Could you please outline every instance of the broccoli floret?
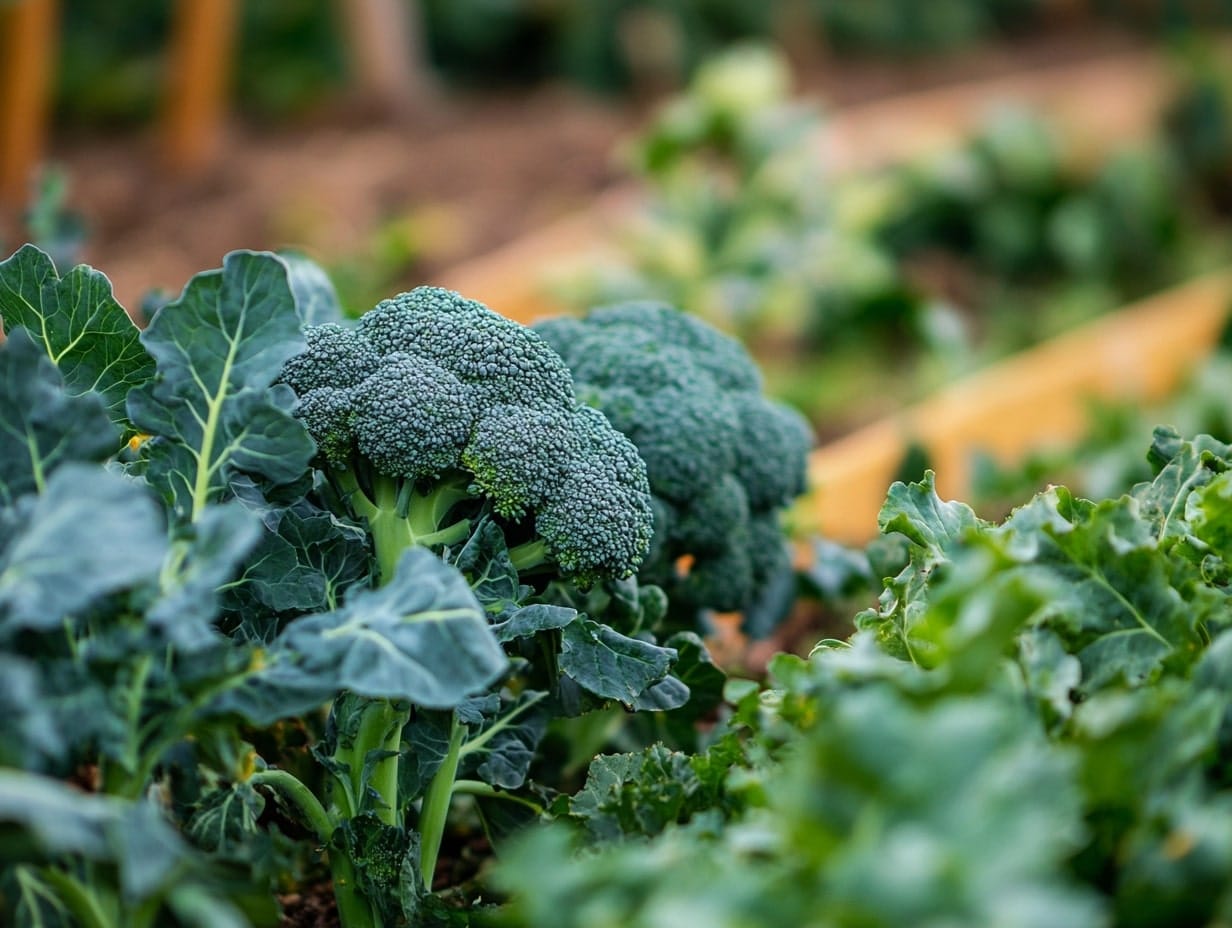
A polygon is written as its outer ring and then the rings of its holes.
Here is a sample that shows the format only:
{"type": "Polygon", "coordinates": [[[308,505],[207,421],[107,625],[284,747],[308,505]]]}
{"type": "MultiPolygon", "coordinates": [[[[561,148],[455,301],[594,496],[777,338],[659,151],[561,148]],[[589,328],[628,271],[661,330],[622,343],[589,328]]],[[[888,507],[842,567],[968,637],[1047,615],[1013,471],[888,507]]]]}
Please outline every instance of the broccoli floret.
{"type": "Polygon", "coordinates": [[[735,476],[746,489],[750,508],[756,512],[764,512],[785,507],[806,489],[806,457],[813,439],[809,425],[795,410],[780,404],[768,403],[757,394],[743,393],[731,397],[740,425],[740,435],[735,445],[735,476]]]}
{"type": "Polygon", "coordinates": [[[465,541],[479,516],[487,512],[503,520],[515,564],[523,571],[551,564],[582,585],[632,575],[646,555],[652,532],[651,499],[644,465],[632,443],[574,395],[571,375],[560,357],[536,333],[450,291],[422,288],[381,303],[350,329],[333,323],[306,329],[307,351],[288,362],[281,377],[300,396],[299,414],[318,446],[318,465],[352,514],[368,521],[381,577],[387,580],[402,551],[411,545],[448,546],[465,541]]]}
{"type": "Polygon", "coordinates": [[[811,430],[797,411],[763,397],[760,372],[741,344],[691,316],[661,304],[638,302],[595,310],[586,318],[551,319],[534,327],[570,366],[579,398],[606,413],[612,424],[631,439],[646,463],[655,509],[655,537],[639,576],[644,581],[664,585],[677,617],[703,610],[743,611],[761,600],[764,585],[778,577],[789,556],[778,513],[804,490],[811,430]]]}

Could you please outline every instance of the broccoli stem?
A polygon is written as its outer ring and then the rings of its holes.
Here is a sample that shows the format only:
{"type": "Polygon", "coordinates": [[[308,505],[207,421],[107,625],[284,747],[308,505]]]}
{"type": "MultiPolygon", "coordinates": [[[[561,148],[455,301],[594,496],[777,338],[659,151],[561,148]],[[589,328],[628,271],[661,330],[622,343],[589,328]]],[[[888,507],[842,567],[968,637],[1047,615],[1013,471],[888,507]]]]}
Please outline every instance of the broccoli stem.
{"type": "Polygon", "coordinates": [[[509,549],[510,559],[515,569],[520,573],[543,565],[549,562],[549,558],[546,543],[542,538],[536,538],[509,549]]]}
{"type": "Polygon", "coordinates": [[[398,560],[404,551],[414,546],[431,547],[461,542],[470,531],[470,520],[464,518],[448,523],[449,512],[459,503],[470,498],[469,479],[459,474],[446,476],[421,489],[414,481],[377,474],[372,476],[370,493],[363,488],[354,469],[335,472],[336,482],[355,513],[366,520],[371,534],[381,583],[392,577],[398,560]]]}
{"type": "Polygon", "coordinates": [[[433,776],[422,802],[419,826],[421,841],[420,869],[427,891],[431,889],[456,778],[466,732],[465,726],[460,723],[455,714],[451,713],[451,726],[449,747],[446,756],[441,765],[433,776]]]}
{"type": "MultiPolygon", "coordinates": [[[[424,489],[410,480],[374,475],[366,492],[354,470],[336,472],[335,480],[355,513],[367,521],[375,555],[378,585],[386,585],[393,577],[402,554],[409,548],[453,544],[464,540],[471,528],[469,518],[448,522],[451,509],[469,497],[469,480],[462,474],[447,475],[424,489]]],[[[351,817],[358,813],[348,796],[364,796],[364,768],[373,751],[386,755],[370,766],[366,786],[379,797],[376,814],[388,826],[403,827],[398,791],[398,774],[403,729],[409,720],[409,712],[384,699],[371,699],[363,706],[353,745],[338,750],[334,756],[350,773],[350,784],[335,783],[335,806],[351,817]]],[[[461,744],[466,729],[454,720],[450,756],[432,781],[424,798],[421,830],[424,851],[421,860],[430,864],[423,876],[429,887],[443,835],[461,744]]],[[[343,925],[348,927],[375,924],[370,906],[354,884],[354,875],[335,870],[336,893],[343,925]]],[[[331,853],[331,860],[345,855],[331,853]]]]}

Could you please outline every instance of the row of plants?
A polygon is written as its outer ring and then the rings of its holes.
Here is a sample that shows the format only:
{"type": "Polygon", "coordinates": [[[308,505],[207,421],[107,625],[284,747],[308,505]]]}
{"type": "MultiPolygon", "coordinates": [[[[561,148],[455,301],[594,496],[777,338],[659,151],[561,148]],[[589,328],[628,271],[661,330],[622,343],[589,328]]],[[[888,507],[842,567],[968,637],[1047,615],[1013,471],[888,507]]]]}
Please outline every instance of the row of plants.
{"type": "Polygon", "coordinates": [[[760,374],[738,342],[664,304],[629,303],[525,329],[456,294],[427,287],[383,302],[349,325],[321,269],[299,258],[241,251],[194,279],[139,332],[91,268],[61,273],[30,245],[0,265],[0,662],[0,909],[12,924],[46,926],[275,925],[280,894],[329,879],[342,926],[445,925],[1209,925],[1232,917],[1229,638],[1231,448],[1214,438],[1158,429],[1147,459],[1153,473],[1126,493],[1094,503],[1052,487],[996,523],[936,496],[931,480],[891,487],[878,539],[856,560],[820,562],[806,578],[792,572],[779,514],[802,487],[809,432],[798,415],[763,396],[760,374]],[[767,632],[803,594],[844,585],[844,578],[887,578],[850,640],[823,640],[808,658],[779,656],[766,683],[726,678],[697,636],[713,611],[743,610],[750,633],[767,632]]]}
{"type": "Polygon", "coordinates": [[[553,806],[553,826],[524,835],[496,873],[497,884],[512,895],[506,924],[543,926],[705,924],[722,926],[885,925],[1159,926],[1224,924],[1232,913],[1232,783],[1229,764],[1232,724],[1227,527],[1231,448],[1205,435],[1189,439],[1161,428],[1149,450],[1155,476],[1121,496],[1091,503],[1058,486],[1039,494],[999,523],[985,522],[964,504],[939,500],[931,480],[893,486],[882,511],[879,568],[887,577],[878,605],[861,613],[851,639],[821,641],[808,658],[776,657],[767,686],[729,681],[726,710],[703,751],[691,756],[658,748],[595,759],[582,792],[553,806]]]}
{"type": "Polygon", "coordinates": [[[1227,67],[1211,49],[1195,51],[1185,63],[1187,77],[1161,119],[1158,139],[1114,154],[1094,168],[1082,167],[1056,130],[1041,118],[1017,110],[997,113],[966,143],[928,159],[839,179],[830,175],[819,151],[825,132],[816,108],[790,98],[790,73],[783,57],[765,47],[743,47],[701,68],[687,95],[669,104],[627,151],[625,161],[643,191],[640,206],[621,230],[619,256],[558,273],[549,284],[566,303],[584,307],[613,299],[660,298],[697,313],[757,344],[769,356],[792,354],[794,372],[773,386],[827,427],[862,395],[878,392],[906,399],[973,367],[1227,259],[1232,253],[1224,194],[1232,103],[1227,67]]]}

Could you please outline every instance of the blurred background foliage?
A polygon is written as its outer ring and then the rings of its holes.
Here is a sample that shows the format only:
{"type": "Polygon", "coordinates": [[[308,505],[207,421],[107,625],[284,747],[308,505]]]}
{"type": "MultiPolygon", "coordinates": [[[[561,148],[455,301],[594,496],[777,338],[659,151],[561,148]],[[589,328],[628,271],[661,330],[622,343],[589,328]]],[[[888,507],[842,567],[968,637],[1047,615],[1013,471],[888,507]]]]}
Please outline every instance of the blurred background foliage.
{"type": "MultiPolygon", "coordinates": [[[[782,40],[790,46],[809,45],[832,57],[947,54],[985,40],[1010,38],[1047,27],[1058,15],[1046,0],[867,0],[486,0],[406,0],[425,58],[440,78],[458,86],[491,88],[561,79],[602,94],[680,86],[707,57],[735,42],[753,39],[782,40]]],[[[171,27],[172,5],[165,0],[67,0],[63,4],[63,41],[55,112],[62,124],[119,127],[146,119],[156,107],[165,43],[171,27]]],[[[292,118],[312,109],[345,85],[346,59],[335,0],[243,0],[236,76],[236,99],[248,114],[261,119],[292,118]]],[[[1137,4],[1097,0],[1083,6],[1084,15],[1159,36],[1232,23],[1232,0],[1174,0],[1137,4]]]]}

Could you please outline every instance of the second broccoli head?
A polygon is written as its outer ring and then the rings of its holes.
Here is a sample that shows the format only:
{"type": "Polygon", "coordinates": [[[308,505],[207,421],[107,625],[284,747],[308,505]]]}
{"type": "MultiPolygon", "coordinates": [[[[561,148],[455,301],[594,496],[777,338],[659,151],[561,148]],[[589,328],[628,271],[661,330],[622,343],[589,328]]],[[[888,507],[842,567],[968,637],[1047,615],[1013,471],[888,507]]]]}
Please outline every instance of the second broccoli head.
{"type": "Polygon", "coordinates": [[[652,508],[645,467],[634,446],[599,413],[577,402],[569,369],[536,333],[452,292],[426,286],[382,302],[350,328],[333,323],[306,328],[307,351],[287,363],[281,378],[300,396],[300,416],[318,445],[320,462],[342,499],[370,525],[380,571],[388,572],[406,546],[456,544],[468,536],[477,514],[492,512],[506,525],[515,566],[523,570],[548,562],[581,584],[632,575],[648,552],[652,534],[652,508]]]}
{"type": "Polygon", "coordinates": [[[653,549],[641,571],[641,579],[663,586],[675,608],[747,612],[791,571],[789,553],[779,519],[781,510],[805,489],[806,461],[812,438],[808,423],[795,411],[763,396],[760,372],[741,344],[697,319],[663,304],[638,302],[598,309],[584,319],[558,318],[536,324],[536,330],[566,360],[582,400],[602,410],[615,427],[631,439],[646,463],[654,501],[656,528],[653,549]]]}

